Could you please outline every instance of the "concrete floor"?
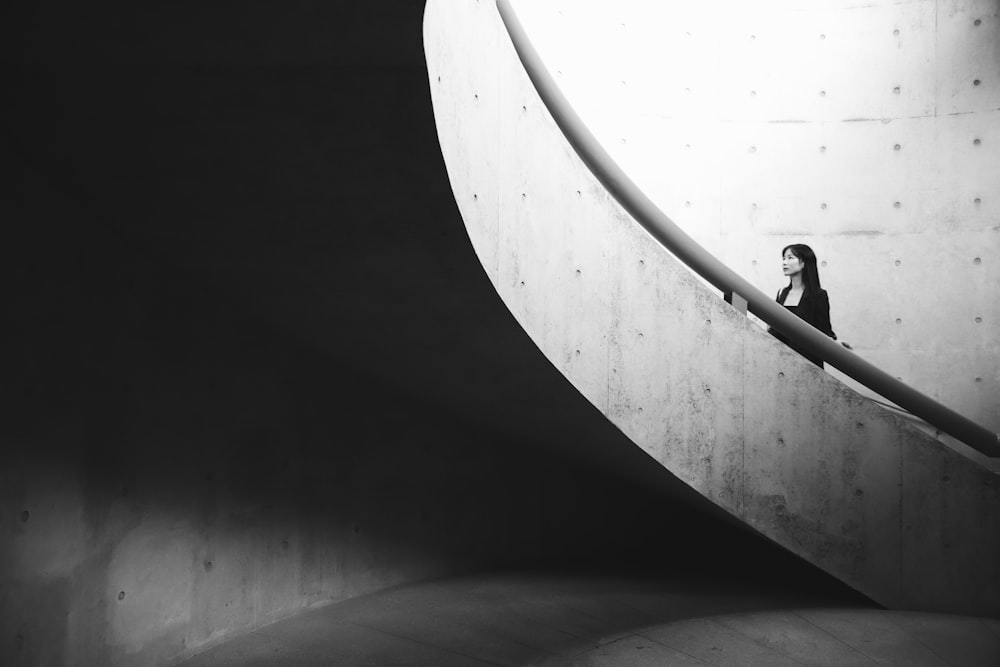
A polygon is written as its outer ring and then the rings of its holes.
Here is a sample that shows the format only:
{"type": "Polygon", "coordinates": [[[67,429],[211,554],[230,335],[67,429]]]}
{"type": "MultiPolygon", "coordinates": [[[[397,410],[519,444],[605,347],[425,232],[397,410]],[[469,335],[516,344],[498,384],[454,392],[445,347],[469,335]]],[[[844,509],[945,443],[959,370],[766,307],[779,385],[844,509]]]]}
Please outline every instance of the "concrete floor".
{"type": "Polygon", "coordinates": [[[740,582],[659,580],[641,577],[525,574],[493,574],[451,579],[397,588],[313,610],[218,646],[182,663],[187,667],[271,666],[278,667],[381,665],[766,665],[942,665],[995,667],[1000,664],[1000,620],[882,610],[851,596],[749,585],[740,582]]]}

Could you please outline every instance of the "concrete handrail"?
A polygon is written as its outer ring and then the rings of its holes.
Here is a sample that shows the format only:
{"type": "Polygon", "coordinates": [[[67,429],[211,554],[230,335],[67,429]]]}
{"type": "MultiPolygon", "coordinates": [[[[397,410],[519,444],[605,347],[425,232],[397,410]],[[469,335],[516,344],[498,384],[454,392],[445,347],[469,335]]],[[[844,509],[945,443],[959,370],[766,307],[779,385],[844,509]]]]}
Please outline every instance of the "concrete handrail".
{"type": "Polygon", "coordinates": [[[534,87],[558,126],[581,159],[619,204],[662,245],[690,268],[725,294],[734,293],[746,301],[748,310],[785,335],[797,346],[822,359],[875,392],[950,435],[989,457],[1000,457],[1000,435],[968,419],[900,381],[861,358],[794,315],[717,259],[683,231],[649,199],[608,154],[582,121],[557,85],[528,38],[509,0],[496,0],[496,5],[515,49],[534,87]]]}

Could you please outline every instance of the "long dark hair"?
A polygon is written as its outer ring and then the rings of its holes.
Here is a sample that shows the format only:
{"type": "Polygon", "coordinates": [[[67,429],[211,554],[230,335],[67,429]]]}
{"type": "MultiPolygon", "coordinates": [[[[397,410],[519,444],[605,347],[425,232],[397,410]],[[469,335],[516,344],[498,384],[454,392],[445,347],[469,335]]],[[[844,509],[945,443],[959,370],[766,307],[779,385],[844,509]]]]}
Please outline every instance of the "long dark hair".
{"type": "MultiPolygon", "coordinates": [[[[814,252],[808,245],[802,244],[791,244],[782,249],[781,256],[783,258],[786,251],[791,251],[793,255],[802,261],[804,265],[802,272],[803,291],[804,295],[818,292],[821,288],[816,256],[814,252]]],[[[786,292],[791,286],[791,279],[789,285],[785,288],[786,292]]]]}

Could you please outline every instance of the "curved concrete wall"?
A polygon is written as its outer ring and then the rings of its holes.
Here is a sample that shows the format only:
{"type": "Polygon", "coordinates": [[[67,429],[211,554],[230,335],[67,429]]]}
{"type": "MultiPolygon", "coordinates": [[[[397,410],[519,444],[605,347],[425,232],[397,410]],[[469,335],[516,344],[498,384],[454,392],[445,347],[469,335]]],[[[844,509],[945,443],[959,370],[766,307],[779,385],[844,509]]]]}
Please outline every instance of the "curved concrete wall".
{"type": "MultiPolygon", "coordinates": [[[[4,355],[0,380],[0,666],[161,666],[309,607],[406,582],[502,564],[547,565],[679,554],[672,536],[690,530],[676,496],[647,490],[670,476],[637,451],[613,447],[622,437],[553,370],[511,318],[480,271],[454,206],[433,125],[420,33],[423,7],[412,0],[373,3],[245,2],[173,3],[129,7],[18,5],[7,20],[24,40],[11,63],[10,137],[4,154],[13,187],[4,202],[4,355]]],[[[747,544],[737,532],[699,524],[696,561],[712,555],[704,543],[747,544]]]]}
{"type": "MultiPolygon", "coordinates": [[[[323,351],[236,304],[201,275],[177,270],[104,229],[70,230],[55,222],[73,214],[50,192],[30,214],[31,230],[9,235],[2,259],[18,278],[5,307],[15,325],[8,338],[12,351],[2,384],[6,412],[0,431],[6,454],[0,473],[0,664],[7,666],[162,666],[306,609],[392,586],[501,564],[582,563],[612,558],[625,543],[646,551],[671,531],[665,518],[625,512],[635,489],[505,433],[502,422],[488,429],[341,364],[323,351]]],[[[47,194],[30,178],[32,194],[47,194]]]]}
{"type": "Polygon", "coordinates": [[[794,354],[736,312],[657,245],[616,205],[580,162],[552,122],[524,74],[491,2],[428,2],[425,19],[425,42],[439,136],[454,191],[476,251],[502,299],[546,356],[596,406],[634,442],[684,481],[764,534],[887,605],[996,614],[1000,609],[1000,536],[987,529],[1000,519],[1000,490],[992,473],[921,433],[794,354]]]}
{"type": "Polygon", "coordinates": [[[668,216],[747,279],[773,295],[784,283],[778,253],[789,242],[808,242],[820,255],[823,284],[830,290],[835,330],[866,359],[979,423],[1000,432],[1000,226],[1000,4],[994,0],[826,1],[808,3],[769,2],[676,3],[545,0],[518,4],[526,29],[570,100],[607,149],[668,216]]]}

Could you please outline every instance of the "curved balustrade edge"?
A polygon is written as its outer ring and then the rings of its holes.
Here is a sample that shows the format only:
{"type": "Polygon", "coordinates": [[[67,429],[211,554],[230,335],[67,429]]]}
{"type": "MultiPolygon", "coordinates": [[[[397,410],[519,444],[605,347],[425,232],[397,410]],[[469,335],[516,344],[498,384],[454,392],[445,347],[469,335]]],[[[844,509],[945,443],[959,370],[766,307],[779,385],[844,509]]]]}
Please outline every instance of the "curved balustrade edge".
{"type": "Polygon", "coordinates": [[[618,203],[666,249],[724,294],[732,292],[746,300],[749,311],[771,326],[777,328],[793,342],[909,412],[989,457],[1000,457],[1000,435],[941,404],[871,364],[792,314],[715,257],[682,230],[650,200],[605,150],[582,121],[557,85],[528,38],[509,0],[495,0],[498,10],[520,60],[540,97],[558,126],[577,154],[618,203]]]}

